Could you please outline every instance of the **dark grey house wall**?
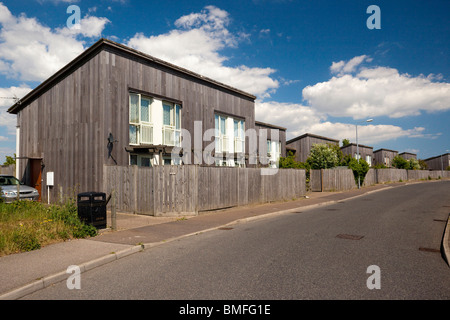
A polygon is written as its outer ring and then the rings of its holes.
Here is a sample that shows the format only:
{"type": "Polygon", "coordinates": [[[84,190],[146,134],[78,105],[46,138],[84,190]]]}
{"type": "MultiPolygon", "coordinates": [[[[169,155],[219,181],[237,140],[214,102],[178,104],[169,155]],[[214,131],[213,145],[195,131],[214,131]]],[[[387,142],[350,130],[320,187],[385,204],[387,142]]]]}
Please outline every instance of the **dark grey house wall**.
{"type": "MultiPolygon", "coordinates": [[[[100,93],[103,89],[100,82],[100,55],[95,55],[48,89],[18,113],[18,124],[20,128],[20,157],[41,159],[42,171],[42,184],[41,195],[43,199],[47,199],[46,172],[54,172],[54,185],[51,189],[51,199],[56,200],[61,190],[65,195],[79,191],[97,191],[101,189],[103,166],[107,159],[106,136],[103,122],[104,112],[100,105],[100,93]]],[[[20,159],[19,164],[19,171],[24,182],[30,184],[29,159],[20,159]]]]}
{"type": "Polygon", "coordinates": [[[450,153],[446,153],[448,154],[445,154],[425,159],[425,161],[429,170],[444,170],[448,167],[450,166],[450,153]]]}
{"type": "Polygon", "coordinates": [[[357,153],[357,149],[359,149],[359,154],[361,155],[361,159],[363,159],[367,161],[367,157],[370,157],[371,164],[375,163],[374,162],[374,158],[373,147],[366,146],[364,145],[357,145],[353,143],[350,143],[349,145],[342,147],[341,148],[341,152],[342,151],[344,155],[350,155],[354,158],[357,153]]]}
{"type": "Polygon", "coordinates": [[[309,155],[311,147],[315,144],[325,144],[330,143],[334,144],[339,145],[339,140],[337,140],[308,133],[300,136],[292,139],[286,142],[287,147],[295,149],[295,161],[305,162],[309,155]]]}
{"type": "MultiPolygon", "coordinates": [[[[255,124],[255,128],[258,136],[259,138],[259,133],[260,129],[264,129],[267,130],[267,139],[269,140],[273,140],[273,138],[271,134],[271,130],[278,130],[278,140],[281,144],[281,155],[282,157],[286,157],[286,128],[273,125],[256,121],[255,124]]],[[[264,148],[263,153],[267,153],[266,147],[268,146],[265,144],[263,144],[262,148],[264,148]]],[[[258,154],[259,152],[259,147],[260,145],[258,141],[258,143],[258,154]]]]}
{"type": "MultiPolygon", "coordinates": [[[[214,129],[215,125],[214,114],[219,113],[231,116],[245,120],[245,129],[255,129],[255,122],[254,99],[214,85],[206,81],[202,81],[172,69],[162,67],[156,64],[137,58],[133,55],[114,49],[109,48],[101,53],[103,61],[102,66],[105,79],[105,88],[100,102],[105,111],[105,130],[118,137],[117,149],[122,151],[128,146],[129,138],[128,122],[129,116],[129,91],[136,91],[150,96],[179,102],[182,106],[181,115],[181,127],[189,131],[191,135],[191,147],[194,148],[194,121],[202,121],[202,133],[209,129],[214,129]],[[116,110],[110,108],[116,105],[116,110]]],[[[119,165],[128,165],[128,152],[121,152],[115,155],[119,165]]],[[[203,149],[210,144],[213,140],[203,142],[203,149]]],[[[248,139],[246,145],[246,153],[248,153],[248,139]]]]}
{"type": "Polygon", "coordinates": [[[374,158],[375,162],[374,165],[378,164],[382,164],[388,166],[388,167],[392,167],[392,162],[395,156],[398,155],[398,152],[394,150],[384,149],[379,149],[375,151],[374,152],[374,158]],[[387,163],[385,162],[386,158],[389,158],[389,162],[387,163]]]}
{"type": "Polygon", "coordinates": [[[417,155],[413,153],[403,152],[398,155],[407,160],[413,159],[417,159],[417,155]]]}

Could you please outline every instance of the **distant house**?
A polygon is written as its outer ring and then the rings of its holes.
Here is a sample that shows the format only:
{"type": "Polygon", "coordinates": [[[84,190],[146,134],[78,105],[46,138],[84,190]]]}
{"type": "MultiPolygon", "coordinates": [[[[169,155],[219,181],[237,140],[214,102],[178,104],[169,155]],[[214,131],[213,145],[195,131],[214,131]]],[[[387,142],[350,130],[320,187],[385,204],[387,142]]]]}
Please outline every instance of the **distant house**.
{"type": "Polygon", "coordinates": [[[392,162],[394,158],[394,157],[398,155],[398,151],[387,149],[383,149],[383,148],[377,150],[373,152],[374,158],[374,165],[381,164],[386,166],[387,167],[392,167],[392,162]]]}
{"type": "Polygon", "coordinates": [[[405,152],[401,153],[398,155],[400,156],[406,160],[415,159],[417,159],[417,155],[413,153],[405,152]]]}
{"type": "Polygon", "coordinates": [[[351,143],[347,145],[342,147],[341,148],[341,152],[342,151],[344,155],[351,155],[353,158],[358,159],[363,159],[370,165],[368,166],[372,166],[373,162],[374,155],[373,151],[373,147],[368,146],[359,144],[357,149],[357,146],[355,143],[351,143]],[[357,150],[358,148],[359,150],[359,155],[357,155],[357,150]]]}
{"type": "Polygon", "coordinates": [[[339,140],[334,139],[313,134],[309,133],[306,133],[302,135],[292,139],[286,142],[286,146],[287,150],[295,150],[294,155],[295,153],[295,160],[301,162],[305,162],[309,155],[311,148],[314,144],[325,144],[329,143],[339,145],[339,140]]]}
{"type": "Polygon", "coordinates": [[[286,128],[273,125],[257,121],[255,121],[255,127],[258,137],[260,136],[261,129],[265,129],[267,133],[267,140],[266,144],[258,144],[257,149],[257,153],[260,157],[264,157],[264,155],[268,155],[266,159],[260,159],[262,163],[266,163],[270,167],[277,167],[277,164],[280,157],[286,157],[286,128]],[[272,136],[272,130],[275,130],[276,133],[272,136]]]}
{"type": "MultiPolygon", "coordinates": [[[[102,38],[7,110],[17,116],[17,139],[18,175],[22,181],[37,188],[45,200],[49,196],[46,191],[50,189],[51,199],[56,199],[62,190],[64,194],[76,188],[80,191],[103,191],[103,165],[133,165],[147,167],[158,165],[175,165],[186,163],[185,159],[191,159],[190,163],[205,165],[203,154],[206,149],[212,148],[213,160],[206,165],[249,166],[249,137],[245,134],[246,130],[255,131],[255,96],[107,39],[102,38]],[[53,173],[53,187],[48,189],[47,173],[53,173]],[[182,145],[182,159],[171,154],[182,145]],[[196,131],[200,131],[200,143],[195,141],[196,131]],[[203,139],[203,132],[209,132],[210,139],[203,139]]],[[[284,149],[285,130],[281,129],[279,140],[273,142],[274,157],[284,149]]]]}
{"type": "Polygon", "coordinates": [[[446,153],[441,155],[429,158],[424,160],[427,165],[427,169],[432,170],[446,170],[446,168],[450,166],[450,153],[446,153]]]}

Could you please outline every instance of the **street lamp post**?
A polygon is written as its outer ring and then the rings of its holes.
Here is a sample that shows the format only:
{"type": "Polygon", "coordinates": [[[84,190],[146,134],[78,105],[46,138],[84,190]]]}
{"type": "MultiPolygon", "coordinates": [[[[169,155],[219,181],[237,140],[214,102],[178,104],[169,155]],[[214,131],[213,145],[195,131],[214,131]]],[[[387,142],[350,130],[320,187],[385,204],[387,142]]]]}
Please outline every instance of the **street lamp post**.
{"type": "MultiPolygon", "coordinates": [[[[356,125],[355,123],[356,131],[356,138],[357,152],[356,157],[359,165],[360,161],[359,149],[358,136],[358,122],[356,125]]],[[[360,177],[358,173],[358,189],[360,189],[360,177]]],[[[368,119],[365,121],[360,123],[371,122],[374,120],[372,119],[368,119]]]]}

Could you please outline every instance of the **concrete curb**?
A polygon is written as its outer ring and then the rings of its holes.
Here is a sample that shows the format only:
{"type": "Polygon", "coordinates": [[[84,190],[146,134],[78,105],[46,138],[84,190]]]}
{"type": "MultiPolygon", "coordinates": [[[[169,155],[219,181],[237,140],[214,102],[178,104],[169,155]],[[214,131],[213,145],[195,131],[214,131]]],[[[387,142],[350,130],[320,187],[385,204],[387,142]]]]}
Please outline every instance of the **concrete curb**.
{"type": "MultiPolygon", "coordinates": [[[[8,292],[4,294],[0,295],[0,300],[15,300],[37,291],[45,288],[57,283],[64,281],[68,279],[69,275],[66,271],[63,271],[58,273],[44,277],[31,283],[8,292]]],[[[141,251],[145,249],[143,245],[138,245],[117,252],[109,254],[104,256],[84,263],[78,266],[80,269],[80,273],[82,273],[111,262],[141,251]]]]}

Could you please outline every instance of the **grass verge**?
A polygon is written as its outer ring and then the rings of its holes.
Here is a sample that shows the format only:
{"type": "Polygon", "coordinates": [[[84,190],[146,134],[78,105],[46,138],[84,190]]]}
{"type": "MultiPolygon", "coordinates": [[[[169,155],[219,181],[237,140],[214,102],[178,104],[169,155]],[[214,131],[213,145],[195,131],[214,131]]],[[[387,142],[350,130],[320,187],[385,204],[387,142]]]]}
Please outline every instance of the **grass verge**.
{"type": "Polygon", "coordinates": [[[64,241],[74,238],[83,238],[97,235],[97,229],[90,225],[86,225],[79,220],[75,200],[68,200],[65,204],[59,205],[46,205],[38,202],[26,201],[17,201],[13,203],[7,204],[0,201],[0,256],[16,253],[35,250],[52,243],[64,241]]]}

